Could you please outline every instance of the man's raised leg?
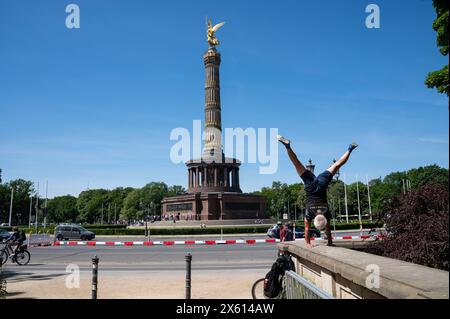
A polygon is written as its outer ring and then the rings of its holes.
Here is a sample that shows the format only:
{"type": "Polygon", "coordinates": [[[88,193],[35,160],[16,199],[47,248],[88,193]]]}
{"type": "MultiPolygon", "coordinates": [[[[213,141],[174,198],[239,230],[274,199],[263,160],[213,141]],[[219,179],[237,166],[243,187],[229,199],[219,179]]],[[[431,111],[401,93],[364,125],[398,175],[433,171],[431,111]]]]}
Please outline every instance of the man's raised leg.
{"type": "Polygon", "coordinates": [[[306,170],[306,169],[298,159],[296,155],[293,151],[290,145],[290,141],[286,139],[282,136],[278,134],[277,139],[286,147],[288,155],[296,170],[300,177],[301,177],[306,170]]]}
{"type": "Polygon", "coordinates": [[[350,144],[348,149],[340,159],[334,163],[331,167],[326,170],[330,172],[330,173],[334,175],[348,160],[353,150],[358,147],[358,144],[354,143],[350,144]]]}

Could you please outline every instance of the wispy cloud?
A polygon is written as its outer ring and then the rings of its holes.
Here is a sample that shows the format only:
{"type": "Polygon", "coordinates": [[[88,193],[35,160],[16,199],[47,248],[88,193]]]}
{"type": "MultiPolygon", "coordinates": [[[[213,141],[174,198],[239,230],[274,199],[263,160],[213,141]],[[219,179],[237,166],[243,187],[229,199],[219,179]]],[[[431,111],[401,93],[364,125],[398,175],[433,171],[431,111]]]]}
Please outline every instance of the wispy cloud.
{"type": "Polygon", "coordinates": [[[419,141],[426,143],[439,144],[449,144],[449,143],[448,139],[437,138],[429,137],[421,137],[420,136],[419,141]]]}

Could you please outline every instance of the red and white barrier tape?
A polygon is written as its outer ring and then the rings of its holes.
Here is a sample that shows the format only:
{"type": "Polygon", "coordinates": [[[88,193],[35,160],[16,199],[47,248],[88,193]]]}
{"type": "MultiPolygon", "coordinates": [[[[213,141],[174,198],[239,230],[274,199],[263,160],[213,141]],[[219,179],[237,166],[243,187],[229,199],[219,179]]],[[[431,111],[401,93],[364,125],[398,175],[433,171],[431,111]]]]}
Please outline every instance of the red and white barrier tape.
{"type": "MultiPolygon", "coordinates": [[[[248,239],[244,240],[195,240],[173,241],[127,241],[123,242],[119,241],[58,241],[54,242],[53,246],[123,246],[150,246],[163,245],[167,246],[178,245],[213,245],[246,244],[269,243],[277,243],[281,241],[278,239],[248,239]]],[[[374,238],[374,236],[366,235],[368,236],[350,236],[334,237],[333,240],[367,239],[374,238]]],[[[323,238],[311,238],[311,240],[320,241],[327,240],[323,238]]],[[[305,238],[300,239],[296,239],[296,241],[301,241],[305,238]]]]}

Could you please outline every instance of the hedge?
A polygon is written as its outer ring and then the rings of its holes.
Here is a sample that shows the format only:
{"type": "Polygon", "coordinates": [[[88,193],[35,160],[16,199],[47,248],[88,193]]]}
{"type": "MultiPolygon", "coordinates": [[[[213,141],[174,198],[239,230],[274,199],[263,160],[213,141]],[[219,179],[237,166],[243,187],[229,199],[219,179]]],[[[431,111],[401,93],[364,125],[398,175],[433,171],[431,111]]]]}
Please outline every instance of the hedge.
{"type": "MultiPolygon", "coordinates": [[[[80,225],[84,228],[88,230],[95,229],[126,229],[128,225],[119,225],[97,224],[87,224],[85,225],[80,225]]],[[[56,225],[50,225],[46,227],[45,228],[41,226],[37,228],[38,232],[41,233],[54,233],[56,225]]],[[[22,226],[18,226],[18,230],[23,230],[27,233],[33,232],[34,233],[36,229],[35,227],[22,226]]],[[[5,226],[7,227],[0,227],[2,229],[4,229],[8,231],[12,231],[12,227],[11,227],[5,226]]]]}
{"type": "Polygon", "coordinates": [[[83,227],[90,230],[91,229],[126,229],[127,227],[127,225],[121,225],[123,224],[118,225],[114,224],[88,224],[84,225],[80,225],[83,227]]]}
{"type": "MultiPolygon", "coordinates": [[[[266,226],[253,226],[249,227],[223,227],[223,229],[220,227],[192,228],[194,227],[186,228],[177,227],[173,228],[153,228],[149,227],[150,235],[190,235],[213,234],[221,234],[221,230],[225,234],[248,233],[264,233],[268,230],[266,226]]],[[[99,236],[104,235],[138,235],[145,236],[145,229],[89,229],[99,236]]]]}

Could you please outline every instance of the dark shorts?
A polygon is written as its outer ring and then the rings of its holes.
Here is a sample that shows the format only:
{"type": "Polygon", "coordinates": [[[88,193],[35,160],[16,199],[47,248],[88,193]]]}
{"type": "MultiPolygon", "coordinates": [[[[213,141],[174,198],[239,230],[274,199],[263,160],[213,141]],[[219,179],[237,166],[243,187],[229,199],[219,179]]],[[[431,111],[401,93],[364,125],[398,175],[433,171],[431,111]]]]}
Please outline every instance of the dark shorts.
{"type": "Polygon", "coordinates": [[[315,217],[319,214],[323,214],[329,223],[330,219],[331,221],[332,216],[329,209],[327,205],[313,205],[311,206],[306,208],[305,218],[310,222],[314,220],[315,217]]]}
{"type": "Polygon", "coordinates": [[[307,170],[306,170],[301,177],[305,185],[305,189],[308,193],[308,190],[312,192],[315,191],[326,191],[329,185],[333,178],[333,175],[327,170],[322,173],[316,177],[311,171],[307,170]]]}

